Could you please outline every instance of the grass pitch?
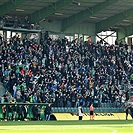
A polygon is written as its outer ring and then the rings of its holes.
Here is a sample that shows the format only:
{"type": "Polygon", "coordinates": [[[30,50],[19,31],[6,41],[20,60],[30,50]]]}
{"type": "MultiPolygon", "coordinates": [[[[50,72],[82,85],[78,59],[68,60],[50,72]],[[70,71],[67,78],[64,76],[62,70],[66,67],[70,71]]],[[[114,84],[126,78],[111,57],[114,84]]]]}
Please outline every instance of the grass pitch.
{"type": "Polygon", "coordinates": [[[131,120],[125,121],[127,120],[99,120],[89,121],[83,120],[85,121],[26,121],[28,122],[21,121],[17,121],[13,122],[9,121],[5,122],[4,121],[0,122],[0,133],[133,133],[133,121],[131,120]]]}

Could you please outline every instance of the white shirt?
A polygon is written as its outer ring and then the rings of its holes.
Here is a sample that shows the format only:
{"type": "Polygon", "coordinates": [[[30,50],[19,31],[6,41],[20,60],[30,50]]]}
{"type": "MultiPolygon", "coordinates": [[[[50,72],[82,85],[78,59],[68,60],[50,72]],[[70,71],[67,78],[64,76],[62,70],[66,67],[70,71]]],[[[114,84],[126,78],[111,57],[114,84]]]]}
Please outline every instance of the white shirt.
{"type": "Polygon", "coordinates": [[[82,114],[81,109],[83,107],[78,107],[78,114],[79,116],[83,116],[83,112],[82,114]]]}

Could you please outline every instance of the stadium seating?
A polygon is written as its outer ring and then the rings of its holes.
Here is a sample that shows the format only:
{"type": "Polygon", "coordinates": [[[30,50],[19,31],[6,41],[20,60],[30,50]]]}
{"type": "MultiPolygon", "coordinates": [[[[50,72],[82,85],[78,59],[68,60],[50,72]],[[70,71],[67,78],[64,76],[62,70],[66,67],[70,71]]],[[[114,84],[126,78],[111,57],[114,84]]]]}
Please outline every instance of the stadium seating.
{"type": "MultiPolygon", "coordinates": [[[[75,107],[52,107],[52,112],[55,113],[74,113],[78,112],[78,109],[75,107]]],[[[122,112],[120,113],[124,112],[124,109],[122,108],[112,108],[114,107],[107,108],[99,107],[101,108],[96,108],[95,107],[94,112],[99,113],[111,113],[122,112]]],[[[89,113],[90,111],[88,107],[83,107],[83,112],[85,113],[89,113]]]]}

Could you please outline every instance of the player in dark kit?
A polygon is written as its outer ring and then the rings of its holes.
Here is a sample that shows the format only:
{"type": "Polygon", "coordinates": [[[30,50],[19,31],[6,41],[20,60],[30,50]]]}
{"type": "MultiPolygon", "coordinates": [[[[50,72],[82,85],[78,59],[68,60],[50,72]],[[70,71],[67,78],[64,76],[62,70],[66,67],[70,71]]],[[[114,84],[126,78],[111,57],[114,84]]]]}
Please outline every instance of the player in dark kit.
{"type": "Polygon", "coordinates": [[[131,105],[128,105],[125,109],[126,116],[126,120],[128,120],[128,114],[130,114],[130,109],[131,105]]]}
{"type": "Polygon", "coordinates": [[[131,105],[130,110],[130,114],[133,120],[133,105],[131,105]]]}

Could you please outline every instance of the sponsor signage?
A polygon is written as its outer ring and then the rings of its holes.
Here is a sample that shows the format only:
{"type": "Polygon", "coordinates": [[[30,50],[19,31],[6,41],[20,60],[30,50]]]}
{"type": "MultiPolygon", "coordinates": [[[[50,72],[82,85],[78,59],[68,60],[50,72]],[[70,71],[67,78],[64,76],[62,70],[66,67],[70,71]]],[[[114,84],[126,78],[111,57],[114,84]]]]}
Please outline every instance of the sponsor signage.
{"type": "MultiPolygon", "coordinates": [[[[126,114],[124,113],[94,113],[94,120],[125,120],[126,118],[126,114]]],[[[53,114],[56,118],[58,120],[78,120],[78,117],[76,113],[53,113],[53,114]]],[[[83,120],[90,120],[90,114],[89,113],[85,113],[83,117],[83,120]]],[[[132,119],[130,115],[129,114],[128,118],[130,121],[132,119]]]]}

